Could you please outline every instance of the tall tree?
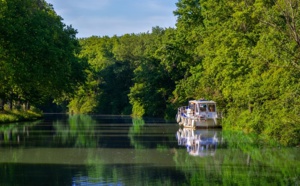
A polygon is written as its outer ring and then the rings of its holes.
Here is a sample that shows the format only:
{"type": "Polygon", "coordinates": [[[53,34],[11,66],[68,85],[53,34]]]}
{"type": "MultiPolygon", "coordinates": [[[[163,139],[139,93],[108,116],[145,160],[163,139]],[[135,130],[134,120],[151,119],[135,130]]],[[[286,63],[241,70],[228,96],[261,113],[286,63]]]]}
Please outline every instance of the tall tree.
{"type": "Polygon", "coordinates": [[[190,60],[189,74],[177,83],[174,95],[178,102],[193,98],[205,97],[216,100],[226,114],[224,128],[235,128],[239,130],[253,131],[277,140],[285,144],[295,144],[299,143],[298,137],[300,133],[298,100],[299,76],[299,35],[297,18],[299,17],[299,6],[297,1],[289,0],[267,1],[223,1],[201,0],[197,1],[187,0],[182,0],[177,3],[178,8],[175,12],[178,18],[177,29],[179,36],[184,34],[185,42],[195,39],[193,43],[188,43],[189,48],[184,45],[185,51],[198,61],[190,60]],[[193,10],[198,7],[198,11],[193,10]],[[281,131],[282,127],[286,129],[281,131]]]}
{"type": "Polygon", "coordinates": [[[52,7],[42,0],[5,0],[1,2],[1,28],[0,36],[1,40],[1,60],[5,69],[5,73],[0,73],[4,81],[8,84],[10,88],[4,88],[7,86],[1,86],[2,99],[17,99],[34,103],[38,103],[47,98],[57,99],[72,92],[78,83],[84,81],[84,75],[83,71],[85,63],[76,56],[79,50],[79,45],[76,36],[77,31],[71,27],[62,23],[62,18],[56,14],[52,7]]]}

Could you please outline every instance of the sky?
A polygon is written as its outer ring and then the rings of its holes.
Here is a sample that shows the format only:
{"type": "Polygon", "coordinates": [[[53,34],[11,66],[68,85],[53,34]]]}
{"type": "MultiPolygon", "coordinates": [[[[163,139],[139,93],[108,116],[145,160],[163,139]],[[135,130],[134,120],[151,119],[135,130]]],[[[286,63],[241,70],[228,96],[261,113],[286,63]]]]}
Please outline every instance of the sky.
{"type": "Polygon", "coordinates": [[[175,3],[179,0],[46,0],[46,2],[52,4],[56,13],[64,19],[63,22],[67,25],[72,25],[72,27],[78,31],[77,37],[80,38],[94,36],[113,36],[115,35],[120,36],[129,33],[136,33],[151,32],[152,27],[158,26],[164,28],[175,27],[176,19],[172,12],[177,9],[175,3]]]}

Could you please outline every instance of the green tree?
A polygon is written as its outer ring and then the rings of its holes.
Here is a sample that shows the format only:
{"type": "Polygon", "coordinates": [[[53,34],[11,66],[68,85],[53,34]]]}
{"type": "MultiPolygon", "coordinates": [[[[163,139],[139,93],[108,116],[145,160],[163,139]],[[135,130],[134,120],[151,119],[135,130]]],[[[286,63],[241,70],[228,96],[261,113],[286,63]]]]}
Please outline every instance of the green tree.
{"type": "Polygon", "coordinates": [[[175,12],[178,18],[177,29],[177,36],[186,35],[175,39],[179,42],[181,38],[185,38],[185,42],[180,42],[184,48],[185,54],[190,54],[189,66],[187,76],[176,83],[176,88],[173,93],[177,102],[202,97],[216,100],[226,114],[224,129],[234,129],[256,132],[269,139],[274,138],[284,144],[299,144],[299,89],[299,65],[298,60],[299,50],[298,28],[299,7],[295,0],[280,0],[272,2],[266,1],[212,1],[208,0],[196,1],[182,0],[177,3],[178,8],[175,12]],[[198,7],[198,11],[193,10],[198,7]]]}
{"type": "Polygon", "coordinates": [[[3,64],[0,75],[1,75],[2,83],[8,86],[1,86],[0,91],[3,100],[30,102],[33,104],[38,104],[49,98],[60,100],[63,97],[67,97],[79,83],[83,81],[85,77],[83,71],[86,63],[75,55],[79,50],[79,45],[76,36],[77,31],[71,27],[62,23],[62,18],[56,14],[52,7],[43,0],[23,0],[15,0],[5,1],[1,1],[1,30],[0,34],[1,50],[1,63],[3,64]]]}
{"type": "Polygon", "coordinates": [[[132,83],[132,66],[130,62],[121,56],[123,49],[118,46],[121,38],[115,37],[110,38],[108,37],[98,37],[95,36],[79,40],[82,47],[80,56],[87,59],[90,67],[88,71],[88,77],[85,84],[79,87],[75,96],[71,101],[69,105],[69,109],[75,111],[75,112],[86,113],[96,112],[104,114],[130,114],[131,107],[127,95],[132,83]]]}

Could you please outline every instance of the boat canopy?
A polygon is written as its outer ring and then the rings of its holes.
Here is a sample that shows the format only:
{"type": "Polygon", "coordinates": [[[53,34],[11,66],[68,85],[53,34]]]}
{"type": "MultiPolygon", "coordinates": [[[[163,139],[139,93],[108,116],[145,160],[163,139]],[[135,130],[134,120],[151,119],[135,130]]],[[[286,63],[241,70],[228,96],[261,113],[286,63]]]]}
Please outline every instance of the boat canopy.
{"type": "Polygon", "coordinates": [[[216,103],[215,101],[207,100],[193,100],[189,101],[189,108],[195,111],[196,111],[196,113],[208,111],[209,112],[216,112],[216,103]]]}
{"type": "Polygon", "coordinates": [[[191,103],[196,103],[209,104],[216,104],[216,102],[211,100],[210,101],[206,100],[192,100],[188,102],[191,103]]]}

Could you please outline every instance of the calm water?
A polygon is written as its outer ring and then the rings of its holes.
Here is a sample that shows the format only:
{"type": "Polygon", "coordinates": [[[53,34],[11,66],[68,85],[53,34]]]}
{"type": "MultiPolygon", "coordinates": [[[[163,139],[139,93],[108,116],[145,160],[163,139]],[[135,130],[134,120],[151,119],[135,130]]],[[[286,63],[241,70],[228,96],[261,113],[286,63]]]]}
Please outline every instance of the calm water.
{"type": "Polygon", "coordinates": [[[180,129],[175,122],[168,122],[157,119],[133,119],[127,116],[99,116],[75,115],[71,116],[65,115],[47,115],[44,120],[36,122],[0,125],[0,185],[111,185],[240,185],[300,185],[300,148],[265,147],[261,144],[257,143],[254,138],[240,134],[233,134],[220,130],[194,130],[180,129]]]}

